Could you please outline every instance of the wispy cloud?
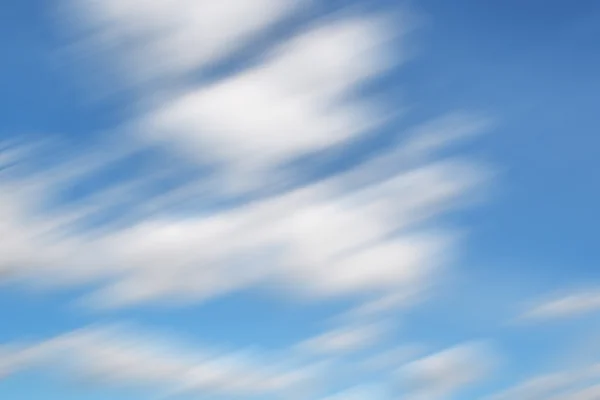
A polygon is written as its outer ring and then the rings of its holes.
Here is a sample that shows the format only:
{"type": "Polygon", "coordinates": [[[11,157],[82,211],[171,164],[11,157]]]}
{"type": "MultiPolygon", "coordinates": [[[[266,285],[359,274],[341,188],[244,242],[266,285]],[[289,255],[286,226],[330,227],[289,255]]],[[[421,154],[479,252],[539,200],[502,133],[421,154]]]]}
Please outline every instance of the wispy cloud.
{"type": "Polygon", "coordinates": [[[588,364],[582,367],[562,370],[541,375],[534,376],[503,391],[484,398],[487,400],[507,400],[517,398],[536,400],[556,400],[560,399],[569,400],[588,399],[596,398],[591,393],[596,393],[597,388],[594,385],[600,377],[600,364],[588,364]]]}
{"type": "Polygon", "coordinates": [[[88,0],[81,2],[68,0],[68,14],[73,17],[68,21],[79,26],[85,34],[83,44],[96,50],[101,50],[114,58],[119,70],[130,80],[145,83],[149,80],[180,76],[216,62],[246,45],[262,31],[310,3],[302,0],[227,0],[216,3],[208,0],[191,1],[187,0],[164,1],[146,0],[108,1],[88,0]]]}
{"type": "Polygon", "coordinates": [[[318,354],[342,354],[366,349],[380,341],[387,335],[388,327],[383,324],[361,324],[358,325],[341,327],[331,330],[302,342],[298,346],[300,350],[318,354]]]}
{"type": "Polygon", "coordinates": [[[95,304],[116,305],[134,304],[142,301],[172,298],[187,301],[197,301],[246,286],[270,282],[292,288],[297,295],[314,297],[345,296],[372,292],[387,296],[399,289],[412,292],[445,262],[457,238],[454,232],[425,227],[438,217],[458,206],[486,180],[485,168],[461,159],[448,159],[417,164],[382,179],[376,177],[352,190],[354,177],[363,177],[378,160],[360,165],[344,174],[287,192],[205,215],[181,217],[152,217],[120,229],[90,236],[80,231],[73,235],[60,229],[61,215],[41,215],[33,221],[24,222],[28,211],[20,199],[18,190],[5,197],[3,210],[11,217],[5,220],[6,229],[14,231],[10,254],[20,251],[21,263],[15,259],[4,263],[14,274],[47,279],[52,277],[69,281],[110,278],[113,282],[93,296],[95,304]]]}
{"type": "Polygon", "coordinates": [[[490,343],[477,342],[473,343],[467,343],[453,347],[412,362],[400,369],[399,374],[408,390],[409,399],[429,400],[454,398],[456,394],[466,386],[471,385],[485,378],[492,373],[498,362],[498,352],[490,343]]]}
{"type": "Polygon", "coordinates": [[[521,320],[537,321],[571,317],[597,311],[600,311],[600,290],[588,288],[561,294],[559,294],[533,305],[521,315],[521,320]]]}
{"type": "Polygon", "coordinates": [[[95,326],[71,332],[37,343],[6,348],[1,366],[4,373],[14,373],[22,369],[40,367],[55,371],[62,371],[68,379],[85,379],[112,386],[153,387],[166,393],[208,393],[238,396],[247,396],[263,394],[284,394],[292,390],[305,390],[306,386],[317,380],[317,373],[323,369],[323,364],[289,366],[295,363],[290,358],[269,356],[256,351],[227,351],[212,347],[193,348],[162,336],[145,333],[137,329],[113,326],[104,327],[95,326]]]}

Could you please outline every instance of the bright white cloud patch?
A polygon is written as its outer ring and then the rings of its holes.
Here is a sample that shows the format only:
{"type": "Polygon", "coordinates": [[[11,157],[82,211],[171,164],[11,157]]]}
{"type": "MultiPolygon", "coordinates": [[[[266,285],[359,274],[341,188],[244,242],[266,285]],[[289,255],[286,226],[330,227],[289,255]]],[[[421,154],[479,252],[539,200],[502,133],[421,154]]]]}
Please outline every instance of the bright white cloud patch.
{"type": "Polygon", "coordinates": [[[88,50],[113,49],[107,53],[132,73],[125,79],[143,80],[140,102],[152,104],[133,126],[143,140],[172,143],[192,160],[218,164],[222,168],[227,185],[235,189],[253,188],[282,165],[297,157],[347,142],[379,124],[388,112],[363,96],[357,96],[356,89],[404,58],[391,43],[412,27],[407,17],[392,21],[380,15],[352,15],[319,19],[306,23],[288,38],[283,37],[252,65],[208,83],[195,86],[187,76],[188,72],[198,71],[249,43],[256,35],[286,17],[312,5],[308,0],[228,0],[220,2],[179,0],[173,1],[138,0],[106,1],[74,2],[76,15],[81,16],[89,32],[88,50]],[[147,82],[150,77],[160,78],[160,95],[156,95],[157,82],[147,82]]]}
{"type": "Polygon", "coordinates": [[[248,172],[263,174],[299,156],[340,144],[374,127],[382,117],[373,105],[363,99],[351,98],[352,91],[367,79],[376,75],[388,65],[384,44],[390,34],[380,20],[363,17],[344,20],[334,20],[309,29],[276,48],[258,65],[240,73],[190,90],[183,94],[163,102],[144,117],[139,129],[143,137],[173,142],[191,159],[205,159],[226,165],[227,176],[235,182],[248,182],[248,172]]]}

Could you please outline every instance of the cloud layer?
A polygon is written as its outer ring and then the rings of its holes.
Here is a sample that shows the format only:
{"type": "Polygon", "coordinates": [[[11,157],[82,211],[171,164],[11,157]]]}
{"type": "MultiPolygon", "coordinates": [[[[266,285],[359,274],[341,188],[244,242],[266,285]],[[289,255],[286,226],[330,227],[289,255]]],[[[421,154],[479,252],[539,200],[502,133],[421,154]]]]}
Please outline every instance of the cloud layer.
{"type": "MultiPolygon", "coordinates": [[[[456,268],[466,227],[448,223],[448,217],[482,198],[493,176],[493,169],[471,155],[452,147],[487,129],[490,121],[468,112],[451,112],[388,136],[388,148],[366,153],[365,157],[315,179],[307,179],[297,165],[303,158],[348,150],[350,146],[365,143],[401,113],[405,105],[370,93],[368,88],[403,62],[402,44],[413,25],[408,17],[396,20],[377,13],[345,11],[315,18],[315,4],[301,0],[89,0],[67,4],[82,49],[113,66],[133,101],[131,114],[93,149],[83,148],[50,165],[38,165],[34,156],[49,150],[28,144],[0,146],[0,237],[0,280],[50,289],[81,287],[83,295],[75,300],[85,311],[155,305],[202,305],[209,300],[249,288],[260,289],[276,300],[349,301],[343,324],[289,346],[311,362],[297,362],[294,356],[268,357],[266,352],[224,352],[213,348],[191,349],[143,332],[101,327],[86,328],[35,343],[4,347],[0,361],[0,376],[37,366],[60,367],[66,374],[107,384],[160,387],[170,394],[195,393],[232,396],[277,395],[285,398],[319,388],[319,378],[347,369],[351,355],[380,373],[410,399],[447,399],[483,378],[495,363],[491,349],[480,343],[467,343],[425,356],[423,348],[387,347],[383,340],[391,329],[378,318],[383,313],[410,306],[430,295],[448,271],[456,268]],[[374,360],[361,352],[378,346],[387,356],[374,360]],[[134,172],[127,168],[142,157],[151,165],[134,172]]],[[[386,397],[379,387],[361,386],[325,398],[354,399],[386,397]]]]}

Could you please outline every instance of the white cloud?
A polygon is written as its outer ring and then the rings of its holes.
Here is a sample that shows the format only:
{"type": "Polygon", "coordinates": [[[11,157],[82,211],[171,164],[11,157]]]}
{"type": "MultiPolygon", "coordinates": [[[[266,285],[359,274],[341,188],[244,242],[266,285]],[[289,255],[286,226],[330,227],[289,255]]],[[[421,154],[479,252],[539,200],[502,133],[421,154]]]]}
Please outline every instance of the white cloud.
{"type": "Polygon", "coordinates": [[[32,205],[37,199],[23,196],[31,192],[26,188],[7,183],[0,186],[0,235],[3,239],[0,243],[0,276],[10,277],[27,275],[33,272],[43,273],[43,268],[49,268],[56,267],[71,255],[74,249],[70,245],[69,240],[56,239],[53,234],[58,222],[50,218],[43,218],[29,213],[32,205]]]}
{"type": "Polygon", "coordinates": [[[211,0],[87,0],[83,1],[71,1],[73,21],[90,31],[92,41],[86,43],[97,49],[105,49],[115,57],[129,79],[146,81],[153,78],[180,76],[218,61],[247,44],[263,30],[296,11],[306,2],[299,0],[224,0],[216,2],[211,0]]]}
{"type": "Polygon", "coordinates": [[[598,311],[600,311],[600,290],[586,289],[554,297],[533,306],[522,315],[520,319],[533,320],[546,320],[550,319],[571,317],[577,315],[598,311]]]}
{"type": "Polygon", "coordinates": [[[387,327],[382,324],[363,324],[338,328],[329,331],[309,339],[299,344],[299,349],[305,351],[317,354],[340,354],[363,350],[375,344],[379,341],[383,339],[387,332],[387,327]]]}
{"type": "Polygon", "coordinates": [[[362,367],[372,371],[385,371],[396,370],[402,366],[423,356],[426,352],[426,346],[421,344],[413,344],[415,343],[402,345],[388,349],[382,352],[366,358],[361,364],[362,367]]]}
{"type": "Polygon", "coordinates": [[[409,398],[426,400],[445,399],[450,399],[461,389],[465,386],[473,384],[491,373],[497,361],[496,353],[489,344],[476,342],[460,345],[409,363],[398,371],[400,376],[409,389],[409,398]]]}
{"type": "Polygon", "coordinates": [[[340,316],[342,319],[357,320],[379,316],[394,310],[409,307],[423,300],[434,284],[431,275],[428,282],[422,282],[422,286],[405,286],[398,290],[392,293],[386,293],[363,302],[340,316]]]}
{"type": "MultiPolygon", "coordinates": [[[[109,282],[89,300],[95,305],[118,306],[148,301],[196,302],[250,285],[267,284],[283,294],[315,298],[346,296],[373,296],[375,303],[383,301],[377,308],[394,306],[403,298],[412,296],[424,287],[438,268],[448,263],[458,235],[453,231],[425,228],[439,216],[463,204],[486,180],[485,169],[467,160],[451,159],[421,163],[413,160],[398,171],[379,177],[376,158],[343,174],[282,194],[204,215],[189,215],[184,218],[153,217],[113,230],[98,232],[73,231],[66,228],[65,222],[78,216],[38,213],[35,218],[31,217],[37,201],[43,200],[51,183],[34,180],[22,191],[19,180],[6,183],[1,210],[5,215],[2,226],[11,239],[2,255],[0,263],[6,273],[38,283],[71,285],[86,282],[109,282]]],[[[134,185],[124,190],[136,190],[134,185]]]]}
{"type": "Polygon", "coordinates": [[[90,50],[106,48],[119,49],[108,54],[112,62],[124,65],[131,79],[144,81],[140,103],[152,105],[130,127],[146,140],[172,143],[193,161],[217,163],[232,189],[253,188],[279,166],[299,156],[346,142],[378,124],[390,112],[382,110],[372,101],[352,92],[361,85],[403,58],[396,45],[393,52],[388,42],[412,28],[408,17],[391,20],[380,15],[348,15],[336,18],[313,18],[289,38],[267,49],[257,64],[207,84],[193,85],[185,74],[203,67],[245,46],[260,32],[289,15],[297,13],[312,2],[301,0],[227,0],[223,1],[195,0],[89,0],[72,3],[73,20],[79,21],[96,40],[88,44],[90,50]],[[159,86],[148,82],[148,78],[171,76],[159,86]]]}
{"type": "MultiPolygon", "coordinates": [[[[416,128],[407,142],[344,173],[301,188],[222,209],[177,217],[171,215],[151,216],[111,230],[85,231],[71,229],[70,222],[138,189],[135,183],[96,193],[93,203],[67,212],[43,213],[39,208],[53,187],[80,179],[122,157],[122,149],[90,159],[86,153],[77,162],[24,181],[0,180],[0,235],[10,238],[0,243],[0,273],[35,284],[78,285],[91,282],[99,289],[82,300],[91,307],[120,307],[146,302],[198,302],[250,286],[264,285],[279,295],[318,299],[346,297],[368,301],[355,309],[355,316],[371,315],[418,298],[441,269],[452,262],[461,233],[440,226],[440,217],[472,200],[489,177],[485,167],[467,157],[441,158],[436,151],[482,128],[480,120],[463,115],[440,119],[416,128]]],[[[261,181],[297,156],[341,145],[360,137],[388,116],[372,100],[353,95],[360,86],[392,65],[390,44],[396,28],[376,16],[357,16],[318,22],[267,52],[257,65],[205,85],[187,84],[187,74],[224,59],[306,2],[281,0],[105,0],[90,0],[76,5],[98,43],[110,48],[131,79],[168,81],[166,93],[128,126],[137,129],[135,140],[173,143],[193,161],[210,162],[232,188],[260,188],[261,181]]],[[[0,363],[0,375],[30,365],[49,364],[110,384],[159,385],[173,391],[214,392],[229,395],[251,395],[293,390],[314,376],[312,369],[288,369],[260,363],[246,354],[217,354],[173,349],[145,336],[117,330],[82,330],[34,345],[10,350],[0,363]]],[[[470,345],[449,350],[408,364],[401,373],[413,386],[415,396],[442,396],[474,381],[487,361],[478,347],[470,345]]],[[[301,344],[315,352],[337,354],[366,347],[381,339],[381,328],[368,324],[328,332],[301,344]]],[[[336,398],[375,398],[374,391],[362,390],[341,393],[336,398]]],[[[16,153],[0,152],[0,162],[13,163],[16,153]]],[[[194,199],[184,187],[177,195],[194,199]]],[[[153,209],[154,205],[140,204],[139,209],[153,209]]]]}
{"type": "Polygon", "coordinates": [[[550,400],[594,400],[600,398],[600,385],[596,385],[581,389],[575,390],[569,393],[563,394],[550,398],[550,400]]]}
{"type": "MultiPolygon", "coordinates": [[[[432,208],[427,205],[449,195],[442,187],[441,180],[434,194],[414,203],[407,198],[404,206],[401,198],[394,204],[390,193],[377,196],[373,193],[329,194],[331,186],[319,184],[230,211],[201,218],[190,218],[179,221],[148,221],[113,234],[95,244],[104,250],[100,252],[114,257],[112,263],[123,277],[101,294],[102,298],[118,303],[136,302],[156,298],[180,297],[196,300],[267,281],[286,288],[284,293],[318,298],[373,293],[385,294],[400,289],[418,287],[440,266],[446,261],[454,240],[452,232],[422,233],[412,230],[395,237],[388,236],[396,230],[443,211],[442,203],[432,208]]],[[[460,195],[458,191],[449,198],[460,195]]],[[[370,187],[369,192],[378,190],[370,187]]]]}
{"type": "Polygon", "coordinates": [[[388,397],[383,389],[375,385],[360,385],[326,397],[321,400],[371,400],[384,399],[388,397]]]}
{"type": "Polygon", "coordinates": [[[313,28],[284,44],[270,54],[262,64],[227,78],[189,90],[183,94],[163,102],[156,109],[150,110],[138,128],[144,138],[172,142],[192,159],[201,159],[224,164],[230,178],[247,184],[249,173],[264,174],[295,157],[342,143],[373,127],[382,117],[373,105],[359,99],[351,99],[348,95],[359,84],[381,71],[387,64],[382,58],[385,53],[381,44],[389,34],[376,19],[358,18],[338,20],[313,28]]]}
{"type": "Polygon", "coordinates": [[[283,367],[282,359],[266,363],[261,355],[247,352],[224,352],[217,349],[205,348],[191,349],[159,337],[121,328],[109,327],[93,327],[75,331],[41,342],[7,349],[2,360],[2,372],[7,374],[33,367],[45,367],[54,371],[61,371],[69,378],[83,378],[107,385],[142,387],[154,387],[167,393],[211,393],[235,396],[246,396],[264,394],[283,394],[292,389],[309,385],[316,378],[315,373],[323,366],[317,365],[299,365],[295,368],[283,367]]]}
{"type": "MultiPolygon", "coordinates": [[[[73,285],[92,282],[100,288],[85,299],[86,305],[115,307],[151,301],[196,302],[253,285],[265,285],[282,295],[318,299],[337,297],[366,298],[371,302],[356,312],[368,315],[420,296],[433,277],[452,260],[460,233],[437,226],[439,217],[471,200],[488,177],[485,167],[467,158],[439,158],[436,150],[482,127],[480,119],[454,115],[414,129],[408,143],[339,175],[301,188],[224,209],[181,217],[151,215],[111,230],[89,232],[73,229],[68,223],[138,189],[135,183],[102,191],[83,207],[66,213],[30,215],[55,186],[78,178],[94,182],[88,173],[129,153],[116,145],[115,156],[86,157],[26,182],[34,188],[13,193],[0,206],[0,212],[6,215],[0,227],[10,238],[0,256],[0,268],[7,274],[33,283],[73,285]]],[[[251,178],[261,179],[279,171],[278,166],[302,154],[344,143],[367,131],[382,115],[370,101],[353,95],[356,88],[391,65],[389,41],[408,28],[405,20],[400,28],[377,15],[357,15],[318,20],[265,53],[257,65],[203,86],[190,85],[184,74],[228,55],[276,22],[296,11],[303,1],[243,0],[208,1],[92,0],[75,4],[75,8],[93,35],[125,48],[122,61],[135,69],[148,65],[160,76],[169,75],[181,80],[157,105],[138,117],[138,138],[176,143],[196,160],[205,156],[212,158],[220,176],[249,187],[259,186],[251,178]]],[[[153,200],[130,211],[153,210],[153,200]]],[[[184,189],[179,195],[197,200],[184,189]]],[[[222,200],[222,191],[213,195],[222,200]]]]}
{"type": "Polygon", "coordinates": [[[566,387],[573,382],[574,378],[573,374],[561,372],[563,373],[556,373],[539,376],[530,379],[500,393],[490,396],[489,395],[489,400],[507,400],[516,398],[531,399],[544,399],[549,397],[551,393],[557,392],[566,387]]]}
{"type": "Polygon", "coordinates": [[[600,364],[595,364],[591,363],[578,368],[573,368],[569,370],[562,370],[532,377],[509,388],[485,398],[485,400],[510,400],[516,398],[530,400],[571,400],[596,399],[593,395],[598,388],[594,386],[600,377],[600,364]]]}

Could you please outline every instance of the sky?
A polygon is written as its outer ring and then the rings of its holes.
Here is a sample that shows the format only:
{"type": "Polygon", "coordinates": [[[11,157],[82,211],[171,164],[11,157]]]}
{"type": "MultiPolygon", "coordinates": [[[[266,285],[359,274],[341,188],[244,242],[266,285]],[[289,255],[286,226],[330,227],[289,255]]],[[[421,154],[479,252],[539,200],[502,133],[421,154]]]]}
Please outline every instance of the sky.
{"type": "Polygon", "coordinates": [[[596,230],[600,216],[598,108],[600,88],[600,3],[592,0],[447,1],[443,0],[7,0],[0,3],[0,375],[0,398],[59,400],[233,399],[410,400],[592,400],[600,398],[600,258],[596,230]]]}

